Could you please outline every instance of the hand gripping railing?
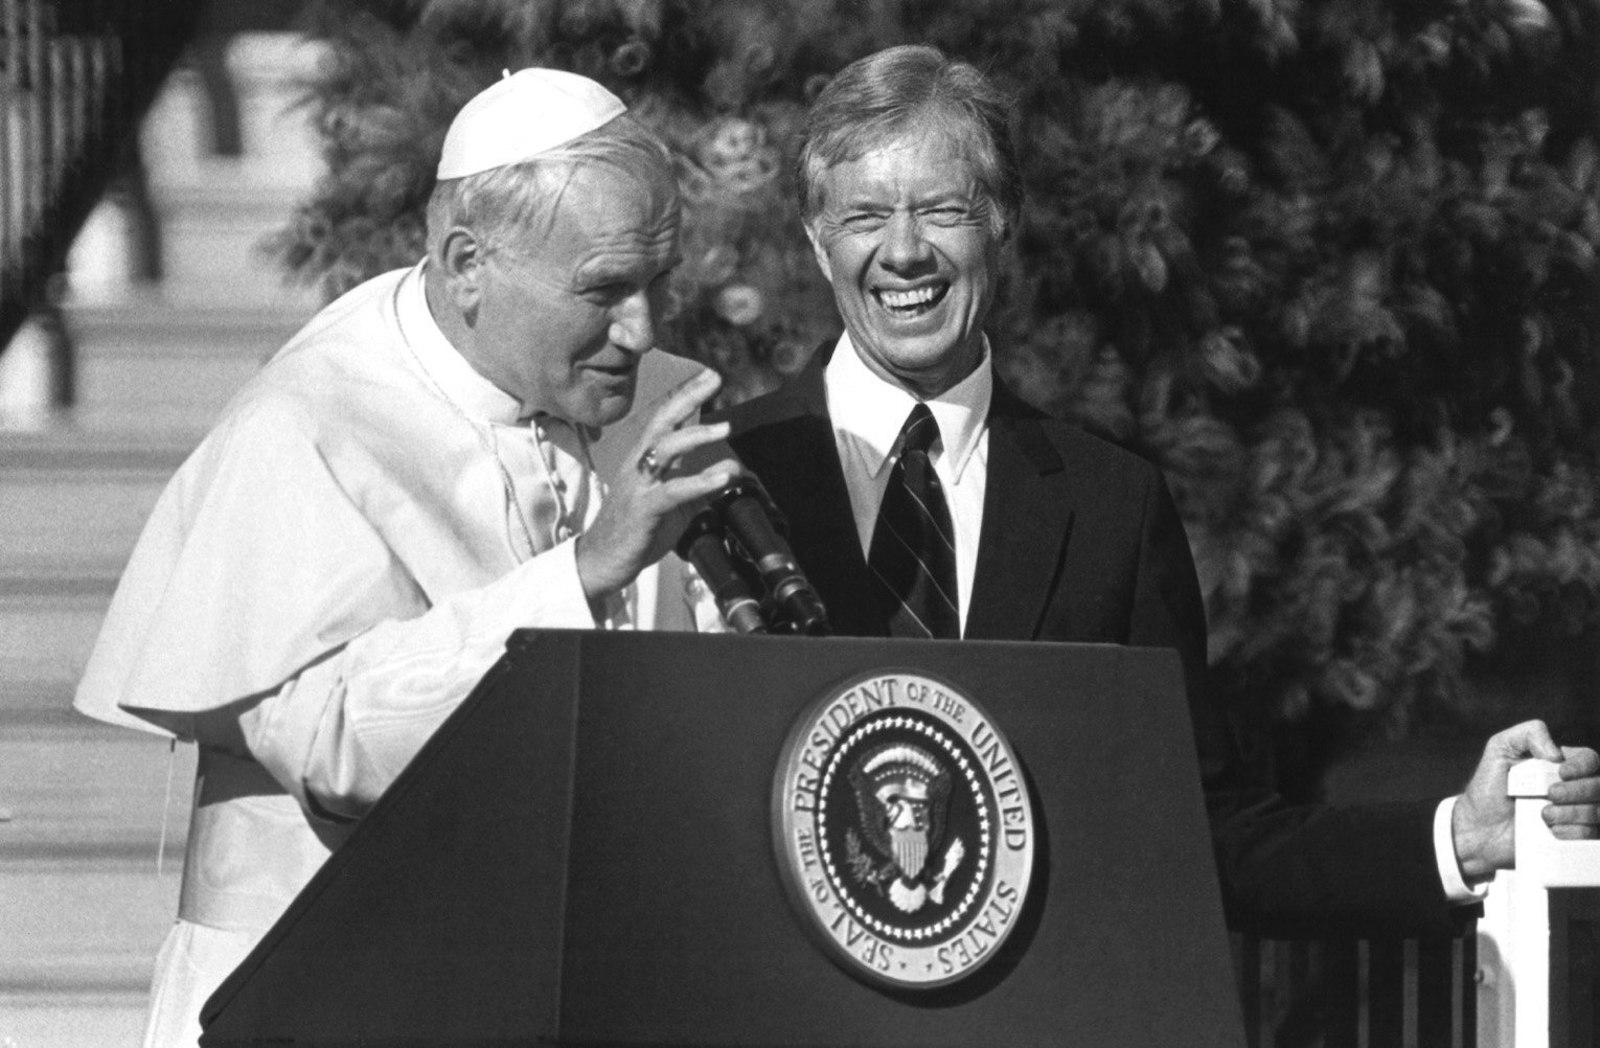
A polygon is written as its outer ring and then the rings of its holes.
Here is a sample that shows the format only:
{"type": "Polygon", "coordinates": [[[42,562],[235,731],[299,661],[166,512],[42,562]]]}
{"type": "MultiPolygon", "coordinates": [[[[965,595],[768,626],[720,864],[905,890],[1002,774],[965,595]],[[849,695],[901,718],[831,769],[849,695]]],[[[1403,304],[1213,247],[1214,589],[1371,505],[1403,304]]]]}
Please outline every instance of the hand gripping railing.
{"type": "MultiPolygon", "coordinates": [[[[1565,943],[1564,908],[1556,906],[1552,890],[1600,888],[1600,840],[1567,841],[1556,838],[1541,817],[1550,785],[1559,781],[1558,765],[1542,760],[1528,760],[1515,767],[1508,778],[1515,809],[1515,869],[1497,873],[1485,899],[1485,914],[1478,924],[1478,1048],[1576,1048],[1579,1036],[1587,1046],[1589,1034],[1569,1029],[1566,1009],[1552,1009],[1552,996],[1565,1000],[1573,965],[1560,949],[1552,994],[1552,942],[1565,943]]],[[[1587,904],[1591,921],[1600,917],[1592,897],[1587,904]]],[[[1593,987],[1571,987],[1574,993],[1585,993],[1593,987]]]]}

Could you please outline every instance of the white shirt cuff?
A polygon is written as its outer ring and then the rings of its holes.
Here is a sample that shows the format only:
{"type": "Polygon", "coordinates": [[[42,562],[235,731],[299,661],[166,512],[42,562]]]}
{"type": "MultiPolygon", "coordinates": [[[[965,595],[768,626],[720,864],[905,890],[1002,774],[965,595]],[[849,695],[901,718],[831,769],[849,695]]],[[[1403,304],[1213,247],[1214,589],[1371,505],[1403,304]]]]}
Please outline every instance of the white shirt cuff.
{"type": "Polygon", "coordinates": [[[1433,827],[1433,837],[1437,864],[1443,888],[1448,902],[1458,905],[1474,903],[1482,900],[1488,889],[1489,881],[1485,880],[1475,885],[1469,885],[1461,871],[1455,851],[1452,827],[1453,813],[1458,797],[1453,796],[1442,801],[1436,809],[1433,827]]]}
{"type": "Polygon", "coordinates": [[[553,628],[597,628],[605,630],[625,630],[636,628],[637,584],[630,584],[618,592],[591,604],[584,592],[576,563],[577,536],[564,541],[524,563],[513,575],[521,573],[525,576],[519,585],[538,594],[536,609],[530,617],[528,606],[523,605],[514,613],[522,616],[523,621],[511,623],[511,628],[522,626],[553,628]]]}
{"type": "Polygon", "coordinates": [[[538,562],[538,566],[531,571],[540,579],[539,612],[537,620],[529,625],[566,626],[570,628],[579,628],[605,625],[604,621],[596,622],[593,612],[583,590],[576,563],[576,539],[572,538],[558,544],[527,563],[538,562]]]}

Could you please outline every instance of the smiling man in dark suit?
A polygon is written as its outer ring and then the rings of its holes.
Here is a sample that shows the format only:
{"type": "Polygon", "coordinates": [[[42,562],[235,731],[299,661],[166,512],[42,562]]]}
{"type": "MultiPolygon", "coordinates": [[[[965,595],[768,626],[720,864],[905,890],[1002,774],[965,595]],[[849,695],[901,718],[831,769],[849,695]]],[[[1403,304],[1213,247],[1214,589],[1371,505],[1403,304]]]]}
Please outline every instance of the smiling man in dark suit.
{"type": "MultiPolygon", "coordinates": [[[[1493,737],[1465,793],[1437,802],[1344,808],[1288,805],[1249,777],[1220,704],[1205,691],[1205,617],[1184,532],[1159,472],[1144,460],[1030,408],[997,379],[984,330],[1006,244],[1021,211],[1022,190],[1007,121],[1009,102],[975,70],[925,46],[880,51],[845,68],[815,100],[801,157],[801,209],[818,262],[833,288],[847,332],[788,387],[732,409],[733,445],[789,519],[791,544],[827,606],[837,634],[1115,643],[1176,648],[1182,659],[1229,923],[1287,935],[1309,931],[1421,935],[1454,931],[1481,878],[1511,862],[1511,805],[1504,797],[1506,770],[1525,755],[1564,762],[1545,817],[1562,836],[1595,836],[1600,764],[1594,751],[1557,748],[1543,724],[1528,721],[1493,737]]],[[[1138,739],[1105,740],[1138,761],[1138,739]]]]}

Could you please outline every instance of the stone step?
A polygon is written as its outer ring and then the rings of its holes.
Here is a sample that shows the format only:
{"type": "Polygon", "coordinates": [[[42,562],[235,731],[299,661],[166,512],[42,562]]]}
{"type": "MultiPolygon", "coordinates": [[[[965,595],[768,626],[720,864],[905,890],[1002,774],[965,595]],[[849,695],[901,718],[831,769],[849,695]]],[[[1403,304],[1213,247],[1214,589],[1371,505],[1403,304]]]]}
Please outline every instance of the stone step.
{"type": "MultiPolygon", "coordinates": [[[[169,301],[202,305],[220,303],[274,306],[308,316],[319,304],[315,290],[291,282],[273,252],[271,242],[291,220],[296,207],[307,195],[310,187],[289,187],[250,179],[251,158],[231,158],[212,161],[212,177],[193,186],[165,186],[152,190],[159,226],[162,291],[169,301]]],[[[133,263],[136,228],[120,199],[106,199],[97,206],[76,237],[69,259],[66,287],[73,301],[98,304],[117,301],[138,283],[133,263]]]]}
{"type": "Polygon", "coordinates": [[[0,692],[0,816],[0,862],[126,862],[155,867],[160,856],[164,863],[181,862],[195,771],[195,748],[154,734],[101,724],[70,709],[71,685],[40,683],[29,689],[12,682],[0,692]]]}
{"type": "MultiPolygon", "coordinates": [[[[152,204],[160,218],[164,278],[158,288],[137,284],[131,264],[129,215],[103,203],[74,244],[62,310],[76,350],[78,404],[65,426],[52,411],[18,412],[37,433],[0,432],[0,1048],[112,1048],[139,1044],[155,954],[175,912],[194,771],[194,747],[84,719],[70,709],[71,696],[126,558],[161,489],[230,397],[319,305],[314,292],[284,286],[277,264],[261,253],[261,241],[285,225],[323,167],[305,109],[295,107],[319,52],[288,34],[244,34],[231,43],[227,59],[240,98],[243,157],[210,156],[198,73],[181,67],[166,85],[140,135],[152,204]]],[[[25,408],[48,383],[25,375],[25,408]]],[[[5,366],[13,372],[35,361],[13,352],[5,366]]]]}
{"type": "MultiPolygon", "coordinates": [[[[309,109],[303,104],[306,82],[324,50],[294,33],[243,33],[229,40],[226,62],[239,107],[240,155],[223,157],[213,152],[209,124],[211,101],[204,92],[202,76],[192,64],[181,65],[168,77],[141,128],[140,145],[151,207],[156,218],[163,271],[160,286],[170,302],[273,306],[307,317],[319,304],[313,289],[287,285],[280,264],[263,250],[265,241],[287,226],[325,168],[309,109]]],[[[131,271],[138,235],[127,195],[115,195],[102,202],[79,233],[68,261],[67,289],[76,302],[101,303],[119,301],[136,275],[131,271]]]]}
{"type": "Polygon", "coordinates": [[[216,182],[186,191],[182,196],[161,205],[163,213],[163,291],[170,301],[203,305],[221,303],[272,305],[301,318],[309,317],[320,304],[315,289],[293,284],[270,249],[270,242],[289,222],[304,193],[266,192],[239,182],[236,172],[223,171],[216,182]]]}
{"type": "Polygon", "coordinates": [[[25,326],[0,357],[0,433],[70,427],[100,431],[119,431],[137,440],[154,431],[187,440],[192,448],[227,401],[317,310],[318,304],[308,299],[297,304],[252,300],[247,296],[223,294],[208,302],[168,295],[168,285],[126,287],[113,298],[98,301],[76,296],[63,303],[63,327],[72,348],[75,403],[66,412],[50,406],[52,364],[49,339],[34,321],[25,326]]]}
{"type": "Polygon", "coordinates": [[[70,306],[65,319],[77,350],[77,402],[72,413],[76,424],[85,428],[135,430],[153,428],[198,434],[213,423],[223,405],[314,312],[314,305],[292,310],[279,305],[181,302],[158,292],[130,292],[121,302],[70,306]]]}
{"type": "Polygon", "coordinates": [[[21,994],[0,994],[0,1048],[137,1048],[141,1044],[148,994],[145,988],[136,993],[116,992],[45,992],[21,994]]]}
{"type": "Polygon", "coordinates": [[[239,108],[241,155],[249,161],[241,166],[215,154],[209,124],[209,105],[197,67],[186,61],[174,70],[152,107],[141,130],[141,149],[152,185],[180,190],[213,182],[218,172],[234,171],[255,186],[306,187],[322,169],[321,144],[313,126],[305,86],[326,54],[325,45],[292,32],[248,32],[235,35],[228,42],[225,60],[239,108]]]}
{"type": "Polygon", "coordinates": [[[137,537],[163,486],[198,439],[198,432],[163,429],[114,433],[59,425],[39,432],[0,432],[0,646],[0,712],[19,689],[60,687],[74,682],[81,673],[116,584],[137,537]]]}
{"type": "Polygon", "coordinates": [[[121,572],[134,543],[165,484],[198,440],[197,434],[172,431],[123,432],[57,427],[35,432],[0,433],[0,492],[4,492],[4,508],[0,512],[0,581],[0,587],[18,591],[24,579],[36,579],[35,591],[86,578],[100,580],[101,590],[121,572]]]}
{"type": "Polygon", "coordinates": [[[154,736],[96,724],[69,711],[70,688],[24,688],[12,682],[0,690],[0,945],[0,1045],[33,1048],[88,1048],[139,1044],[156,953],[175,915],[194,766],[193,746],[171,746],[154,736]]]}
{"type": "Polygon", "coordinates": [[[197,70],[183,65],[174,71],[142,127],[141,144],[153,204],[160,219],[164,292],[171,301],[274,305],[306,318],[319,304],[313,289],[287,285],[280,264],[264,250],[265,242],[290,224],[296,206],[307,197],[325,167],[305,99],[304,84],[323,52],[319,45],[290,33],[247,33],[230,40],[226,61],[238,100],[242,154],[235,157],[217,156],[211,149],[207,118],[209,107],[197,70]]]}
{"type": "Polygon", "coordinates": [[[77,578],[42,580],[34,578],[0,580],[0,665],[0,682],[9,690],[29,683],[53,687],[76,683],[82,673],[110,601],[115,579],[77,578]]]}
{"type": "MultiPolygon", "coordinates": [[[[286,227],[325,167],[304,99],[306,81],[323,51],[291,33],[244,33],[230,40],[227,58],[239,104],[243,154],[228,158],[212,154],[206,124],[209,104],[196,68],[181,65],[168,80],[141,128],[141,149],[161,253],[162,279],[151,285],[135,270],[140,238],[125,194],[106,198],[79,232],[69,257],[62,304],[67,332],[75,349],[76,422],[98,428],[166,426],[204,430],[230,395],[322,304],[317,290],[288,284],[280,264],[263,250],[263,242],[286,227]]],[[[22,333],[0,360],[0,416],[34,422],[47,414],[50,363],[43,343],[22,333]]]]}
{"type": "Polygon", "coordinates": [[[138,995],[148,990],[154,959],[176,913],[182,863],[173,861],[158,874],[153,859],[117,862],[97,858],[64,862],[0,860],[0,938],[7,946],[0,954],[0,1000],[44,993],[55,995],[96,994],[138,995]]]}

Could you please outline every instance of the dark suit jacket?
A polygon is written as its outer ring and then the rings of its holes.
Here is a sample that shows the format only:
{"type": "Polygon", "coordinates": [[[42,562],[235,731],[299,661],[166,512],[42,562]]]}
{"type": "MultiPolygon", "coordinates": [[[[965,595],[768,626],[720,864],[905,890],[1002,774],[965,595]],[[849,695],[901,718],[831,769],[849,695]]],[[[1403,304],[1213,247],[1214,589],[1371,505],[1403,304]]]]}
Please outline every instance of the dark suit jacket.
{"type": "MultiPolygon", "coordinates": [[[[1431,842],[1432,803],[1343,808],[1287,805],[1249,775],[1225,711],[1205,691],[1205,618],[1186,537],[1159,472],[1145,460],[1027,406],[997,381],[989,418],[988,470],[982,533],[964,638],[1112,643],[1177,648],[1185,664],[1190,707],[1229,924],[1280,936],[1352,934],[1451,934],[1468,913],[1445,902],[1431,842]]],[[[787,517],[792,550],[829,610],[835,634],[852,636],[887,636],[884,612],[871,589],[826,408],[822,372],[829,351],[824,349],[804,372],[784,388],[731,409],[732,444],[787,517]]],[[[1112,744],[1138,760],[1138,739],[1107,739],[1112,744]]]]}

